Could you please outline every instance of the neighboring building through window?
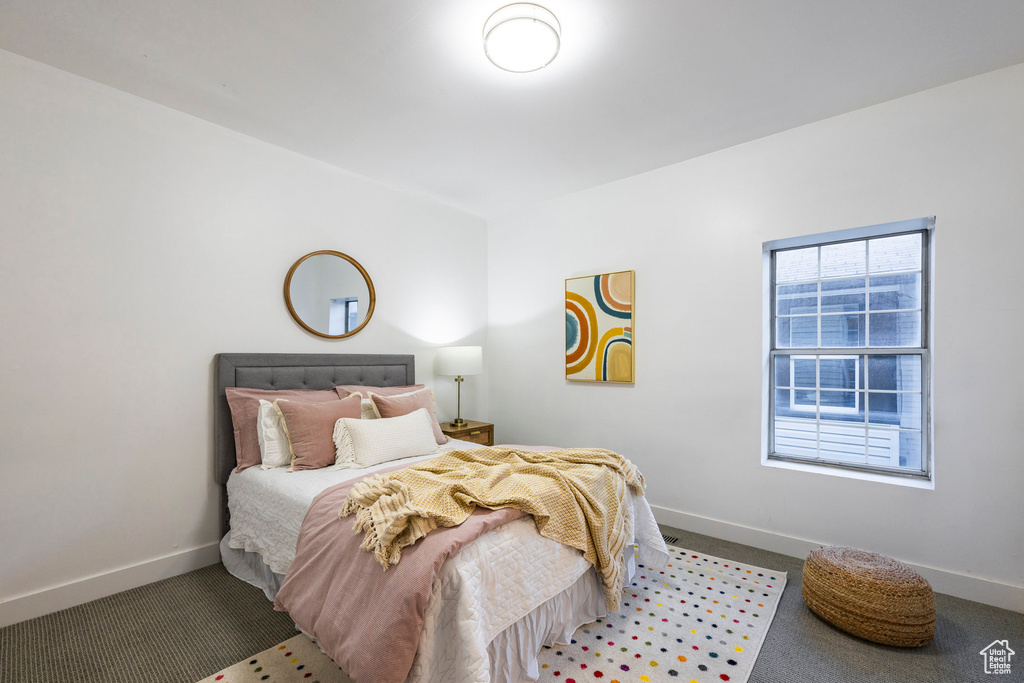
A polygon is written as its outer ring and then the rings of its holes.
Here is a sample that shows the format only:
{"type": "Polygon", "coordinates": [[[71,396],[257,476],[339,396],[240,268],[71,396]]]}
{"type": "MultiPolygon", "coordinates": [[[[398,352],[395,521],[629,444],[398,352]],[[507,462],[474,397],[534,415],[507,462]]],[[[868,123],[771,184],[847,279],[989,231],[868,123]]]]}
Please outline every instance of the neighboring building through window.
{"type": "Polygon", "coordinates": [[[929,218],[764,243],[769,327],[766,331],[767,395],[767,458],[900,475],[930,478],[930,341],[928,336],[930,285],[929,251],[934,220],[929,218]]]}

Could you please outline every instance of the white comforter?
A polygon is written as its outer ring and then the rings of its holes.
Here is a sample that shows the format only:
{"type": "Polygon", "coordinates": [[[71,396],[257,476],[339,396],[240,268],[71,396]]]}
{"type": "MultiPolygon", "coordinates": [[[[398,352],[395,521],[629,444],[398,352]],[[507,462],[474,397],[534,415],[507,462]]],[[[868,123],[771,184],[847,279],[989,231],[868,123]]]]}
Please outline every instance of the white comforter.
{"type": "MultiPolygon", "coordinates": [[[[581,577],[591,568],[580,552],[539,535],[531,517],[523,517],[479,537],[444,564],[434,582],[417,654],[408,682],[448,680],[454,683],[489,683],[495,663],[487,648],[494,638],[552,598],[571,588],[581,591],[581,577]]],[[[257,466],[231,475],[227,484],[231,517],[230,547],[259,553],[273,572],[284,575],[294,557],[300,526],[314,497],[329,486],[362,477],[396,462],[360,470],[315,470],[290,473],[283,468],[264,471],[257,466]]],[[[645,497],[631,498],[632,523],[642,562],[652,564],[666,563],[668,553],[645,497]]],[[[517,664],[535,676],[533,653],[517,664]]],[[[443,448],[473,448],[474,444],[452,441],[443,448]]],[[[633,576],[633,555],[629,555],[627,577],[633,576]]],[[[435,456],[408,458],[408,465],[435,456]]]]}

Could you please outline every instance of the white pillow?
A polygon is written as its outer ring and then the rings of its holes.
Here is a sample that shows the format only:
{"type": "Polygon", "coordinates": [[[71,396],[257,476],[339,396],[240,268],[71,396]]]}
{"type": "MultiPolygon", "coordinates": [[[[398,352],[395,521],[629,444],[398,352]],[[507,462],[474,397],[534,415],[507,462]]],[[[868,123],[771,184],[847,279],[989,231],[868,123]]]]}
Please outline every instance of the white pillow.
{"type": "Polygon", "coordinates": [[[333,438],[336,449],[336,461],[334,469],[367,467],[403,458],[437,453],[439,449],[434,435],[431,418],[426,410],[422,408],[399,417],[369,420],[342,418],[335,423],[333,438]]]}
{"type": "Polygon", "coordinates": [[[292,457],[290,443],[280,414],[271,402],[260,399],[257,420],[257,433],[262,461],[262,469],[267,470],[277,467],[290,466],[292,457]]]}
{"type": "Polygon", "coordinates": [[[361,400],[361,419],[366,420],[379,419],[373,403],[368,397],[361,400]]]}

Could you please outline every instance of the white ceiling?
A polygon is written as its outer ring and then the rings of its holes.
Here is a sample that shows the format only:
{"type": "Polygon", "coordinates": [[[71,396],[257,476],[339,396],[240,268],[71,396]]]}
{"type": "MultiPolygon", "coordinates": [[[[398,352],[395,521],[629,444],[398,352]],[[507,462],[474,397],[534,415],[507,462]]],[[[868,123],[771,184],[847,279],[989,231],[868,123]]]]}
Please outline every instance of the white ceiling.
{"type": "Polygon", "coordinates": [[[487,216],[643,172],[820,119],[1024,61],[1024,2],[1017,0],[545,0],[563,26],[562,52],[547,70],[515,75],[495,68],[483,55],[480,33],[485,19],[503,0],[302,0],[0,0],[0,47],[337,166],[487,216]]]}

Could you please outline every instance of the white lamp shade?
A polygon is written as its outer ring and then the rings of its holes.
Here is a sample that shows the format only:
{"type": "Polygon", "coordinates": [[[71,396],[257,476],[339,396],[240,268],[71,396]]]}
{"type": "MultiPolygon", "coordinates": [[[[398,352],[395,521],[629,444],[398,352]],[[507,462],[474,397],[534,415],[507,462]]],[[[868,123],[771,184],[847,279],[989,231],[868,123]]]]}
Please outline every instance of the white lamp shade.
{"type": "Polygon", "coordinates": [[[437,365],[437,371],[439,375],[454,376],[479,375],[483,372],[482,353],[482,346],[451,346],[438,348],[437,365]]]}

